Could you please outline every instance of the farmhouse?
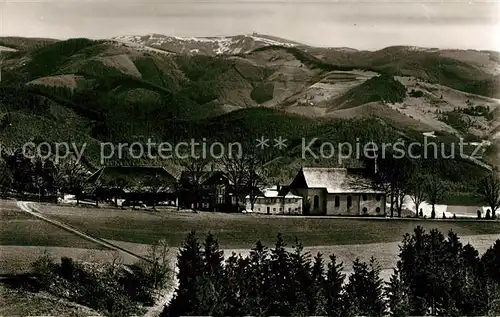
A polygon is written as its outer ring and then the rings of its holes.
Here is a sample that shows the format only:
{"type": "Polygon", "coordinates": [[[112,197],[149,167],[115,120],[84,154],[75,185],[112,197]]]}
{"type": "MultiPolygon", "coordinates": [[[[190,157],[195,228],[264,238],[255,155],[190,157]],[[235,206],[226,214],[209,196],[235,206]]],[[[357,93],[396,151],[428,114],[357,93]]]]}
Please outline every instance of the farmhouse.
{"type": "Polygon", "coordinates": [[[194,208],[195,201],[199,202],[195,209],[209,211],[229,211],[235,206],[235,198],[232,191],[232,185],[228,179],[222,171],[213,170],[209,171],[196,172],[184,171],[182,172],[179,180],[181,191],[179,194],[179,203],[182,208],[194,208]],[[196,193],[200,197],[195,197],[196,193]]]}
{"type": "Polygon", "coordinates": [[[304,198],[304,214],[313,215],[346,215],[359,216],[363,215],[384,216],[386,212],[385,207],[385,196],[383,192],[373,189],[371,185],[371,181],[358,173],[352,172],[345,168],[311,168],[303,167],[298,173],[292,182],[290,186],[293,193],[304,198]]]}
{"type": "Polygon", "coordinates": [[[250,196],[246,196],[245,200],[246,204],[246,210],[257,213],[274,214],[302,214],[302,197],[291,193],[288,186],[279,187],[279,185],[274,187],[265,189],[259,196],[255,198],[254,206],[252,211],[252,206],[250,196]]]}
{"type": "Polygon", "coordinates": [[[100,169],[87,179],[86,183],[94,187],[94,195],[109,199],[114,198],[116,205],[119,198],[125,199],[125,204],[132,202],[140,202],[153,205],[159,201],[168,201],[175,204],[176,198],[175,187],[176,179],[166,169],[161,167],[141,166],[108,166],[100,169]]]}

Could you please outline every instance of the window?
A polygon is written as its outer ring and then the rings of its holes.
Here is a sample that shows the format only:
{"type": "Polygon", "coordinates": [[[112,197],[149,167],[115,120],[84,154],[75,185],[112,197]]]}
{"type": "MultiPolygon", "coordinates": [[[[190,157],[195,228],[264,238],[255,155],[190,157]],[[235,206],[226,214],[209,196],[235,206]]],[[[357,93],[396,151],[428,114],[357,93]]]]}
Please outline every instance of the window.
{"type": "Polygon", "coordinates": [[[368,211],[366,207],[363,208],[363,213],[365,213],[365,215],[368,211]]]}
{"type": "Polygon", "coordinates": [[[353,197],[349,196],[347,198],[347,207],[349,210],[352,206],[352,198],[353,197]]]}
{"type": "Polygon", "coordinates": [[[260,211],[260,208],[258,208],[258,211],[260,211]]]}
{"type": "Polygon", "coordinates": [[[376,195],[376,200],[379,201],[381,200],[381,196],[380,195],[376,195]]]}
{"type": "Polygon", "coordinates": [[[291,208],[288,208],[288,211],[291,212],[291,208]]]}
{"type": "Polygon", "coordinates": [[[273,212],[277,211],[276,210],[276,208],[273,208],[273,212]]]}
{"type": "Polygon", "coordinates": [[[224,198],[225,198],[224,196],[220,195],[217,197],[217,199],[216,203],[219,204],[223,204],[225,200],[224,198]]]}
{"type": "Polygon", "coordinates": [[[380,213],[380,207],[377,207],[376,209],[376,213],[380,213]]]}
{"type": "Polygon", "coordinates": [[[366,201],[368,199],[366,194],[363,194],[362,197],[363,201],[366,201]]]}
{"type": "Polygon", "coordinates": [[[279,210],[281,212],[284,210],[280,207],[279,210]]]}
{"type": "Polygon", "coordinates": [[[318,209],[319,207],[319,197],[320,196],[316,195],[314,197],[313,205],[313,209],[318,209]]]}

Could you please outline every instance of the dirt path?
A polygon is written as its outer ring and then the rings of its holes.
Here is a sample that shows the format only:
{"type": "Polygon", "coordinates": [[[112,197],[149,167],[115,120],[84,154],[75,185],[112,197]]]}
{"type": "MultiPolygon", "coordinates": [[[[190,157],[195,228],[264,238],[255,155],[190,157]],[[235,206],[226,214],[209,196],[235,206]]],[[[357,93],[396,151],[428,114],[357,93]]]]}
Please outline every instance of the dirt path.
{"type": "Polygon", "coordinates": [[[85,239],[98,244],[112,250],[116,251],[123,252],[134,257],[139,260],[148,260],[140,255],[139,255],[118,246],[114,244],[98,238],[93,237],[74,228],[68,225],[58,221],[50,218],[40,213],[34,208],[30,202],[18,201],[17,206],[22,210],[30,214],[31,215],[65,230],[77,235],[85,239]]]}

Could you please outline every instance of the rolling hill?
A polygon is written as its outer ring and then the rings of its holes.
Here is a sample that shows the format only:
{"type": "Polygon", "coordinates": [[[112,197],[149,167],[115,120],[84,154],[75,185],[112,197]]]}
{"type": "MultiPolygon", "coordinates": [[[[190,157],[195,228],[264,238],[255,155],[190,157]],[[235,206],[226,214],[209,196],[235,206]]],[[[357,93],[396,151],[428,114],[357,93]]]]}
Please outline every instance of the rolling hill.
{"type": "MultiPolygon", "coordinates": [[[[148,139],[167,141],[209,136],[210,139],[238,140],[244,137],[253,140],[264,131],[298,142],[304,136],[313,136],[318,126],[341,124],[347,131],[346,140],[359,120],[367,120],[373,126],[389,127],[394,135],[437,131],[446,135],[499,142],[493,124],[500,121],[499,102],[493,84],[497,78],[498,52],[458,51],[397,47],[371,52],[343,49],[313,48],[286,40],[258,34],[220,38],[177,38],[156,35],[121,37],[108,40],[73,39],[62,41],[39,39],[3,39],[0,44],[17,50],[0,52],[3,66],[0,102],[0,117],[2,121],[2,142],[13,147],[29,140],[72,140],[74,136],[93,144],[99,141],[128,142],[148,139]],[[46,132],[54,129],[58,130],[56,134],[46,132]]],[[[98,164],[95,158],[89,157],[89,163],[98,164]]]]}

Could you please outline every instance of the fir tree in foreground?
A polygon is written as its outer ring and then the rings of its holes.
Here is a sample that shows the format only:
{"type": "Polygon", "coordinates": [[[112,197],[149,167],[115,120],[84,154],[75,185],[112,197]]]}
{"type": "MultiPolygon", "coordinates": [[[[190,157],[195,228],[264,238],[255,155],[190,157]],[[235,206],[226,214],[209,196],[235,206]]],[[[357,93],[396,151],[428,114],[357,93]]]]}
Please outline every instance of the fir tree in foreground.
{"type": "Polygon", "coordinates": [[[232,316],[236,315],[267,316],[271,315],[290,316],[394,316],[398,317],[431,315],[440,316],[495,316],[500,314],[500,239],[482,256],[469,244],[464,246],[455,233],[451,232],[446,236],[436,230],[426,232],[418,226],[412,234],[405,235],[400,247],[399,259],[390,280],[384,283],[380,277],[380,269],[374,257],[368,263],[356,259],[352,265],[352,272],[346,282],[343,263],[338,261],[335,254],[330,255],[328,263],[323,260],[323,255],[319,252],[312,261],[309,253],[305,251],[298,239],[291,250],[286,248],[282,236],[278,235],[274,248],[269,250],[258,241],[247,257],[233,254],[225,260],[214,236],[209,234],[201,246],[193,232],[189,234],[179,251],[178,260],[178,286],[171,304],[164,309],[163,316],[184,316],[195,315],[232,316]]]}
{"type": "Polygon", "coordinates": [[[325,291],[326,298],[325,302],[327,315],[330,316],[339,316],[339,317],[343,315],[342,295],[345,276],[342,272],[343,270],[343,262],[337,263],[336,257],[333,253],[330,257],[330,262],[328,265],[326,280],[324,287],[325,291]]]}

